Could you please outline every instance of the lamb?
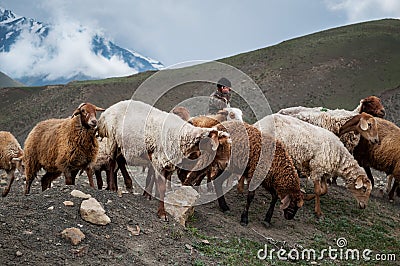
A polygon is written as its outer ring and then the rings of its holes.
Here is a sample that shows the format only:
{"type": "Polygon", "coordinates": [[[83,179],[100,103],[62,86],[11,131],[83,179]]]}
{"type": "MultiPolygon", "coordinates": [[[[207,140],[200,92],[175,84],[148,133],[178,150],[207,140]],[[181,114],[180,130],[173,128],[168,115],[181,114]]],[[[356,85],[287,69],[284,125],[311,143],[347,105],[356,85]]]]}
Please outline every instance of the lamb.
{"type": "Polygon", "coordinates": [[[269,127],[274,124],[274,129],[275,137],[283,142],[294,162],[296,168],[299,172],[301,176],[305,176],[314,181],[314,195],[310,195],[310,199],[315,198],[315,211],[317,218],[322,216],[320,205],[320,196],[326,194],[328,190],[326,182],[329,177],[336,176],[341,176],[346,181],[346,186],[357,200],[359,208],[364,209],[367,205],[372,187],[371,183],[366,174],[336,135],[329,131],[323,128],[315,126],[290,116],[277,114],[267,116],[255,123],[255,126],[261,128],[261,132],[270,131],[269,127]]]}
{"type": "MultiPolygon", "coordinates": [[[[276,140],[269,134],[261,134],[260,130],[253,126],[239,121],[226,121],[215,126],[218,130],[228,132],[231,137],[232,143],[231,147],[227,144],[219,146],[213,162],[206,168],[200,171],[190,172],[185,180],[184,185],[199,185],[204,172],[209,172],[214,180],[220,208],[224,211],[229,210],[224,198],[222,188],[222,183],[229,174],[241,175],[246,178],[249,184],[257,182],[261,184],[273,197],[265,217],[264,224],[269,227],[276,202],[280,197],[281,203],[281,208],[284,212],[285,219],[293,219],[297,211],[303,204],[303,195],[300,189],[300,180],[293,163],[285,148],[281,142],[276,140]],[[229,160],[229,167],[226,166],[229,160]],[[256,181],[251,181],[254,177],[256,181]],[[224,169],[228,172],[223,173],[224,169]]],[[[248,225],[248,211],[251,203],[255,195],[255,189],[249,189],[246,206],[241,216],[241,225],[248,225]]]]}
{"type": "Polygon", "coordinates": [[[151,160],[152,164],[156,173],[156,186],[160,196],[159,201],[159,205],[157,213],[159,217],[168,220],[164,206],[164,197],[166,189],[166,179],[170,178],[177,165],[182,162],[183,158],[189,156],[191,152],[198,150],[200,141],[206,146],[214,150],[218,148],[219,143],[217,138],[228,135],[224,132],[219,132],[214,129],[194,127],[174,114],[165,112],[139,101],[130,100],[126,100],[117,103],[108,108],[100,117],[99,122],[99,136],[108,138],[107,144],[110,149],[111,154],[115,154],[116,150],[120,148],[128,164],[134,164],[137,159],[151,160]]]}
{"type": "Polygon", "coordinates": [[[367,167],[371,167],[377,170],[385,172],[390,177],[389,180],[394,177],[395,181],[389,193],[389,199],[392,201],[396,190],[399,185],[400,179],[400,128],[393,123],[384,119],[376,118],[379,137],[380,139],[380,145],[372,145],[366,140],[362,138],[354,150],[354,156],[360,164],[362,166],[367,167]]]}
{"type": "Polygon", "coordinates": [[[15,177],[15,171],[17,168],[19,172],[22,173],[22,165],[21,161],[23,156],[23,151],[20,145],[17,140],[10,132],[4,131],[0,131],[0,169],[6,170],[7,176],[8,184],[2,193],[2,197],[7,196],[9,192],[15,177]]]}
{"type": "Polygon", "coordinates": [[[67,185],[74,185],[76,176],[80,169],[85,169],[95,161],[98,151],[98,142],[95,135],[97,126],[96,111],[103,111],[105,110],[90,103],[82,103],[73,113],[72,117],[63,119],[51,119],[40,122],[36,125],[28,135],[24,145],[24,158],[26,181],[25,190],[25,194],[29,194],[31,185],[39,170],[43,168],[46,172],[41,181],[42,191],[50,188],[51,182],[64,173],[65,177],[65,181],[67,185]]]}

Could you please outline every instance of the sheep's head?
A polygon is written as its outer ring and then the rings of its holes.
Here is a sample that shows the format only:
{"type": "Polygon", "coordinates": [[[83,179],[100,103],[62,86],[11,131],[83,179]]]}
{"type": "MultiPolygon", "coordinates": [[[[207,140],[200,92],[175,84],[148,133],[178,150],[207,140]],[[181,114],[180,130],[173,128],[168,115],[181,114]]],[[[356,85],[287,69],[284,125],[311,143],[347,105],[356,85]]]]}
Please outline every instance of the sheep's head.
{"type": "Polygon", "coordinates": [[[227,121],[234,120],[238,120],[243,122],[243,117],[242,119],[243,113],[240,109],[236,108],[228,107],[226,108],[222,109],[228,111],[227,121]]]}
{"type": "Polygon", "coordinates": [[[230,136],[228,133],[214,129],[208,129],[209,133],[208,133],[207,137],[203,137],[195,147],[191,151],[190,155],[197,154],[193,157],[191,159],[196,161],[191,169],[186,169],[190,171],[188,172],[185,184],[193,184],[192,180],[197,180],[197,177],[203,174],[204,172],[209,170],[211,174],[215,177],[219,172],[224,170],[227,166],[230,158],[231,141],[230,136]]]}
{"type": "Polygon", "coordinates": [[[84,127],[89,128],[96,128],[97,124],[96,113],[96,111],[103,111],[106,109],[100,108],[90,103],[83,103],[78,106],[78,107],[74,112],[72,116],[72,117],[79,116],[80,116],[81,123],[84,127]]]}
{"type": "Polygon", "coordinates": [[[359,207],[361,209],[365,209],[368,203],[369,197],[372,189],[372,185],[370,181],[366,175],[359,175],[354,182],[351,182],[346,185],[356,199],[359,207]]]}
{"type": "Polygon", "coordinates": [[[298,209],[302,207],[304,203],[303,196],[303,195],[300,191],[299,193],[291,194],[287,194],[281,201],[280,209],[284,211],[284,215],[285,219],[290,220],[294,218],[296,214],[298,209]]]}
{"type": "Polygon", "coordinates": [[[385,110],[381,102],[380,98],[379,98],[375,96],[370,96],[365,98],[360,101],[361,106],[360,113],[363,112],[370,114],[373,116],[383,118],[385,115],[385,110]]]}
{"type": "Polygon", "coordinates": [[[376,120],[375,119],[372,115],[366,113],[362,113],[360,114],[355,116],[349,120],[340,128],[339,135],[340,136],[345,133],[352,131],[358,132],[360,135],[373,144],[375,144],[379,143],[378,129],[376,120]]]}

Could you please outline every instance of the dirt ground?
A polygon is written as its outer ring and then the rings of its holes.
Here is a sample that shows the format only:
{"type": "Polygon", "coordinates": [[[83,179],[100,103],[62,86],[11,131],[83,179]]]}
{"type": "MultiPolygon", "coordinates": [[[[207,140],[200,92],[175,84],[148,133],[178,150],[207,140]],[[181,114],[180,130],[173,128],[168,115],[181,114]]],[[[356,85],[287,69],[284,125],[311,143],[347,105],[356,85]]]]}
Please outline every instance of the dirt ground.
{"type": "MultiPolygon", "coordinates": [[[[169,222],[157,219],[156,212],[158,204],[157,200],[147,200],[141,194],[141,189],[137,187],[133,193],[123,193],[121,198],[115,193],[104,190],[98,190],[90,188],[86,176],[79,176],[75,186],[65,186],[63,177],[56,180],[51,189],[41,192],[38,180],[34,182],[29,196],[23,196],[23,182],[21,178],[15,182],[9,195],[0,199],[0,265],[221,265],[223,260],[215,256],[209,256],[198,250],[199,245],[221,245],[232,239],[246,239],[259,243],[280,242],[290,246],[311,241],[318,230],[313,223],[307,222],[315,219],[313,212],[313,203],[307,203],[297,214],[294,220],[284,220],[282,213],[277,205],[272,219],[273,227],[265,228],[261,222],[268,207],[270,196],[261,189],[257,192],[255,200],[250,210],[249,224],[246,228],[239,224],[240,215],[245,203],[245,197],[232,190],[226,194],[227,203],[231,208],[230,213],[221,213],[216,202],[196,206],[194,214],[185,228],[171,218],[169,222]],[[72,197],[70,193],[74,188],[90,194],[102,204],[111,220],[110,224],[105,226],[93,225],[80,218],[79,209],[82,199],[72,197]],[[78,227],[87,237],[77,246],[72,245],[59,234],[68,227],[78,227]],[[127,228],[137,224],[141,230],[138,236],[132,235],[127,228]],[[66,200],[73,201],[75,205],[71,208],[63,205],[66,200]],[[210,244],[208,238],[216,240],[210,244]]],[[[330,189],[330,197],[351,197],[342,187],[330,189]]],[[[120,188],[124,183],[119,180],[120,188]]],[[[256,257],[257,250],[253,250],[256,257]]],[[[323,211],[326,206],[322,205],[323,211]]]]}

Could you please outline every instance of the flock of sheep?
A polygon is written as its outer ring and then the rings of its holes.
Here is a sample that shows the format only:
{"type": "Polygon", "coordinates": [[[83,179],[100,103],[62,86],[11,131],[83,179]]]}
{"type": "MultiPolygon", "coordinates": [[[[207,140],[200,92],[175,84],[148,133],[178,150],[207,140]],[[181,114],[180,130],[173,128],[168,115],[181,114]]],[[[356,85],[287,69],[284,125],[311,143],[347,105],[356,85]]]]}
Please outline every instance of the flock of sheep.
{"type": "Polygon", "coordinates": [[[29,194],[32,183],[40,169],[47,171],[41,178],[42,191],[50,188],[53,180],[64,173],[66,185],[74,185],[76,175],[81,171],[87,171],[90,185],[94,186],[93,177],[95,173],[98,188],[103,189],[102,170],[107,172],[107,189],[114,191],[118,189],[116,174],[118,170],[122,172],[127,190],[132,190],[132,180],[125,165],[149,167],[144,195],[151,197],[154,183],[159,201],[158,216],[167,220],[167,214],[164,207],[164,197],[173,173],[177,170],[177,174],[183,185],[198,186],[206,176],[208,189],[214,187],[221,211],[228,211],[229,207],[224,199],[223,184],[234,179],[238,181],[238,191],[243,192],[245,179],[248,185],[247,203],[241,217],[241,224],[248,225],[248,211],[255,194],[255,190],[259,184],[272,194],[272,199],[263,223],[269,227],[276,202],[280,199],[285,219],[293,219],[298,209],[302,207],[305,200],[315,199],[315,212],[318,218],[322,215],[320,197],[328,192],[328,183],[335,182],[337,177],[343,178],[347,188],[357,200],[359,208],[366,208],[374,182],[370,167],[388,174],[389,199],[393,200],[394,194],[400,195],[400,154],[398,150],[400,138],[400,128],[384,119],[385,111],[379,98],[372,96],[360,100],[360,105],[352,111],[340,109],[330,110],[322,108],[291,107],[265,117],[252,125],[243,122],[241,111],[236,108],[227,108],[214,115],[191,117],[186,107],[178,107],[168,113],[140,101],[128,100],[119,102],[104,110],[90,103],[81,104],[70,117],[63,119],[51,119],[38,123],[27,136],[23,150],[11,133],[0,131],[0,168],[7,172],[8,183],[2,194],[3,198],[8,194],[14,179],[14,173],[17,168],[25,173],[25,194],[29,194]],[[300,180],[304,176],[314,182],[314,194],[307,194],[301,189],[300,180]],[[95,114],[99,111],[103,112],[98,121],[95,114]]]}

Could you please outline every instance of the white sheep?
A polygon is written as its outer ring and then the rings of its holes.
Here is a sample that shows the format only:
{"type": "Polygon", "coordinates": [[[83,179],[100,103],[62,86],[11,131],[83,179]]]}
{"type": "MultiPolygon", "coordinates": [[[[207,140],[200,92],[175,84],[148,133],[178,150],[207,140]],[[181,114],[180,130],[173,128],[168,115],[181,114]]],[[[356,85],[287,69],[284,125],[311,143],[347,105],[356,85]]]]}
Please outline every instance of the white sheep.
{"type": "Polygon", "coordinates": [[[6,170],[8,183],[2,194],[3,198],[9,193],[10,189],[15,177],[15,171],[17,168],[19,172],[22,173],[22,168],[21,159],[23,155],[23,151],[20,145],[14,136],[10,132],[4,131],[0,131],[0,169],[6,170]]]}
{"type": "Polygon", "coordinates": [[[293,107],[280,110],[278,113],[284,115],[288,115],[317,126],[327,129],[337,135],[342,135],[339,137],[351,154],[359,141],[361,136],[369,140],[373,143],[378,143],[379,139],[377,133],[376,121],[372,115],[365,113],[358,114],[353,111],[349,111],[341,109],[322,111],[318,108],[309,108],[298,106],[300,107],[293,107]]]}
{"type": "Polygon", "coordinates": [[[331,132],[323,128],[315,126],[290,116],[278,114],[273,114],[263,118],[254,125],[264,132],[267,128],[269,132],[273,124],[275,137],[283,142],[294,162],[297,169],[302,176],[306,176],[314,181],[315,203],[315,212],[319,218],[322,214],[320,207],[320,196],[327,193],[327,179],[333,176],[341,176],[345,180],[347,188],[351,191],[353,195],[357,200],[359,208],[365,208],[367,205],[372,186],[363,168],[360,167],[357,162],[345,147],[341,141],[331,132]]]}
{"type": "Polygon", "coordinates": [[[158,211],[158,216],[167,219],[163,201],[166,188],[166,179],[170,178],[177,165],[181,163],[183,158],[189,156],[191,152],[198,150],[200,141],[207,147],[215,151],[218,147],[219,143],[219,137],[226,137],[228,134],[224,132],[220,132],[215,129],[195,127],[174,114],[165,112],[140,101],[126,100],[117,103],[108,108],[100,117],[99,122],[99,136],[108,138],[108,146],[111,151],[116,151],[119,147],[126,160],[128,165],[135,165],[136,159],[150,159],[155,170],[156,174],[156,185],[158,189],[160,200],[158,211]]]}

